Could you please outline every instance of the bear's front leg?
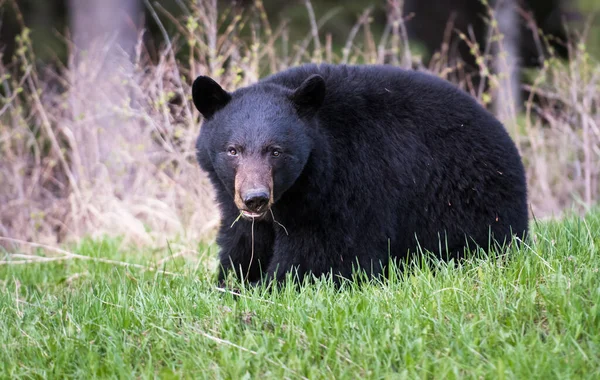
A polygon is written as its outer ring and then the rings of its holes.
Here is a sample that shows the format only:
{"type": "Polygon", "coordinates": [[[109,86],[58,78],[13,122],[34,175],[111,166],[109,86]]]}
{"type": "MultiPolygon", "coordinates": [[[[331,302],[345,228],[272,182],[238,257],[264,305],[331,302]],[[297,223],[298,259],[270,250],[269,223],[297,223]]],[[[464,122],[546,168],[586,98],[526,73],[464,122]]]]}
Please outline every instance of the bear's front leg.
{"type": "Polygon", "coordinates": [[[310,229],[302,230],[295,230],[288,235],[281,233],[277,233],[272,256],[263,281],[267,283],[275,282],[280,283],[284,282],[288,273],[292,272],[292,278],[300,283],[308,276],[315,276],[332,275],[335,283],[339,282],[343,278],[351,278],[354,270],[359,267],[363,269],[370,269],[371,257],[360,255],[360,250],[355,249],[356,247],[347,244],[348,240],[331,236],[321,237],[318,232],[310,229]]]}
{"type": "Polygon", "coordinates": [[[229,271],[233,270],[238,280],[253,282],[259,280],[263,271],[265,271],[271,258],[273,250],[273,228],[270,223],[255,221],[253,225],[252,221],[241,219],[232,225],[227,223],[229,220],[223,220],[223,225],[220,227],[217,238],[217,244],[221,247],[219,255],[220,263],[220,267],[218,273],[218,283],[223,286],[229,271]]]}

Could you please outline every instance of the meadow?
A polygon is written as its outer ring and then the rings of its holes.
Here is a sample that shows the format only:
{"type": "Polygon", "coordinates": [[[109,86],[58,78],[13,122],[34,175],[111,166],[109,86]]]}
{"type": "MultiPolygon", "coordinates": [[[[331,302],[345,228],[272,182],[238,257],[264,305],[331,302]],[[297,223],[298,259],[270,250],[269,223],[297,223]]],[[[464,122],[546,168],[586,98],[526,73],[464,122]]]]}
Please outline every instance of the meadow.
{"type": "Polygon", "coordinates": [[[338,289],[325,279],[298,288],[287,284],[271,291],[240,286],[236,291],[216,287],[214,279],[214,245],[199,245],[196,251],[178,250],[175,241],[170,249],[152,250],[126,247],[117,239],[85,240],[65,251],[37,248],[30,254],[4,254],[0,267],[0,378],[260,378],[328,378],[345,379],[368,378],[561,378],[596,378],[600,377],[600,234],[600,212],[596,209],[583,218],[573,215],[561,221],[533,223],[533,233],[525,246],[496,257],[475,257],[460,263],[418,263],[384,280],[361,284],[346,282],[338,289]]]}
{"type": "MultiPolygon", "coordinates": [[[[260,0],[248,9],[220,6],[216,0],[180,1],[186,11],[177,18],[156,3],[147,3],[152,23],[162,31],[160,41],[148,42],[142,30],[130,56],[100,40],[83,51],[63,37],[69,52],[66,63],[55,60],[41,61],[36,57],[31,30],[23,21],[14,56],[0,62],[0,235],[54,245],[78,241],[81,237],[118,236],[142,246],[161,246],[167,237],[184,239],[191,244],[211,238],[219,221],[210,185],[195,161],[195,143],[202,122],[191,101],[191,84],[198,75],[209,75],[230,92],[268,75],[307,62],[390,64],[413,70],[425,71],[454,83],[492,111],[503,104],[507,110],[498,115],[517,144],[526,167],[532,216],[539,218],[558,216],[567,208],[582,213],[600,198],[600,90],[600,65],[594,51],[597,28],[591,17],[564,42],[569,52],[568,61],[554,55],[549,36],[539,35],[541,67],[524,71],[524,86],[529,94],[517,108],[497,90],[505,81],[509,67],[493,9],[489,10],[490,31],[487,46],[480,46],[467,35],[450,35],[468,45],[477,59],[477,70],[471,72],[442,45],[426,66],[407,38],[400,0],[389,0],[386,25],[374,25],[371,7],[356,15],[356,23],[340,42],[334,44],[332,34],[322,28],[336,22],[336,9],[318,15],[308,0],[296,9],[304,23],[291,30],[288,21],[269,16],[260,0]]],[[[7,2],[18,8],[18,2],[7,2]]]]}

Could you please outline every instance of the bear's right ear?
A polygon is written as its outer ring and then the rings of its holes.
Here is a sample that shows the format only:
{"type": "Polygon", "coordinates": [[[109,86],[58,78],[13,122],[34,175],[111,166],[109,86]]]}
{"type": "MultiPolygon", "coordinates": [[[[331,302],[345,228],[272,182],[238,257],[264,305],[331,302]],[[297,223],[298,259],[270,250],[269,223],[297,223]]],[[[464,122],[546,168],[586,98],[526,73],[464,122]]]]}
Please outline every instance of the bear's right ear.
{"type": "Polygon", "coordinates": [[[313,74],[302,83],[292,94],[290,98],[301,113],[316,112],[322,104],[324,100],[326,92],[326,86],[324,78],[317,74],[313,74]]]}
{"type": "Polygon", "coordinates": [[[211,118],[215,112],[224,107],[231,99],[231,95],[222,88],[219,84],[209,77],[205,76],[198,76],[194,82],[192,88],[192,96],[194,104],[198,110],[203,116],[206,119],[211,118]]]}

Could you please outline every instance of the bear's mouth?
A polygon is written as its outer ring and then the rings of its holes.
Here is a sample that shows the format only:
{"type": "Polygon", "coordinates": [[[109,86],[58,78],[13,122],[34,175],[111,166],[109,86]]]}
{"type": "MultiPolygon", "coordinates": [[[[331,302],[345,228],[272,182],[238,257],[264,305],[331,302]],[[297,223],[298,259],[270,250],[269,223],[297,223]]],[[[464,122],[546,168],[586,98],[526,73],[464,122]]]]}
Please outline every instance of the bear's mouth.
{"type": "Polygon", "coordinates": [[[260,219],[264,217],[266,215],[267,211],[261,212],[254,212],[247,210],[240,210],[242,214],[242,216],[248,219],[260,219]]]}

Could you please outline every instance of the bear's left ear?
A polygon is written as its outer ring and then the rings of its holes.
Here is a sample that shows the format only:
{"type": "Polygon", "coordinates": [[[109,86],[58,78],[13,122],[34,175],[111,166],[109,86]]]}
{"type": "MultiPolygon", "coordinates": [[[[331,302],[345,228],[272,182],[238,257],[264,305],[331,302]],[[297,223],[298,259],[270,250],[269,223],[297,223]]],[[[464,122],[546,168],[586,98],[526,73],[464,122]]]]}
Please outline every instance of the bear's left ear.
{"type": "Polygon", "coordinates": [[[194,82],[192,88],[192,96],[194,104],[198,110],[203,116],[206,119],[211,118],[215,112],[224,107],[231,99],[231,95],[224,90],[219,84],[209,77],[205,76],[198,76],[194,82]]]}
{"type": "Polygon", "coordinates": [[[326,85],[324,79],[319,74],[314,74],[305,80],[292,94],[290,98],[295,105],[297,106],[299,111],[303,113],[308,112],[316,112],[322,104],[324,100],[326,92],[326,85]]]}

